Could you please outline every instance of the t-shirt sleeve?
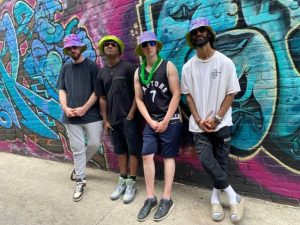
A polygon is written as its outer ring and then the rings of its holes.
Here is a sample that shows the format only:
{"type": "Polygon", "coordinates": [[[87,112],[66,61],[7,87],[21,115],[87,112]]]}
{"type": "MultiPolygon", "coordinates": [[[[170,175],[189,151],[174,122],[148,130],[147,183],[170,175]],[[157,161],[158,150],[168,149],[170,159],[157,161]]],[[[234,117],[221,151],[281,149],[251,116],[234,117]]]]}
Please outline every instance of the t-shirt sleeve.
{"type": "Polygon", "coordinates": [[[92,82],[93,80],[92,85],[93,85],[92,87],[93,91],[95,89],[95,85],[98,77],[99,69],[96,63],[92,61],[90,70],[92,78],[92,82]]]}
{"type": "Polygon", "coordinates": [[[236,72],[236,70],[235,66],[233,62],[230,62],[228,70],[229,77],[228,82],[226,88],[226,94],[230,94],[234,93],[235,94],[239,92],[240,91],[240,87],[238,79],[236,72]]]}
{"type": "Polygon", "coordinates": [[[190,92],[189,87],[188,83],[189,85],[188,76],[187,69],[188,68],[184,67],[182,69],[181,85],[181,90],[182,94],[189,94],[190,92]]]}
{"type": "Polygon", "coordinates": [[[101,72],[101,70],[99,70],[97,76],[95,84],[94,93],[98,96],[104,96],[106,95],[103,82],[101,72]]]}
{"type": "Polygon", "coordinates": [[[61,70],[57,84],[57,89],[64,90],[66,90],[65,81],[65,66],[63,66],[61,70]]]}

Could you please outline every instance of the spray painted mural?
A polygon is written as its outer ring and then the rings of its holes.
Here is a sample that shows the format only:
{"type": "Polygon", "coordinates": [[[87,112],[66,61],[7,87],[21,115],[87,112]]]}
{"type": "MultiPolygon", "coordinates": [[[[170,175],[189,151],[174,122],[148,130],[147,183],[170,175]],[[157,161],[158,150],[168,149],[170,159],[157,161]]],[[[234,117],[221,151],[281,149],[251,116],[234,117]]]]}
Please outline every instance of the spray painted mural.
{"type": "MultiPolygon", "coordinates": [[[[180,72],[184,63],[196,53],[185,43],[185,36],[192,18],[200,17],[208,17],[217,33],[216,45],[218,50],[230,57],[235,63],[242,91],[237,95],[233,106],[232,149],[230,170],[233,175],[232,180],[240,191],[275,201],[282,198],[288,200],[293,204],[299,204],[300,196],[300,108],[300,62],[299,58],[300,50],[300,9],[298,0],[188,0],[184,1],[154,0],[112,0],[94,1],[25,0],[21,1],[0,1],[0,72],[1,76],[0,103],[0,128],[1,136],[0,147],[1,151],[18,152],[55,160],[72,160],[72,155],[68,147],[65,131],[60,121],[62,111],[58,102],[58,94],[55,87],[61,67],[69,58],[62,54],[63,38],[70,33],[78,33],[88,48],[83,55],[96,61],[100,66],[103,64],[97,50],[97,42],[103,34],[111,33],[120,36],[126,44],[125,58],[137,63],[139,59],[133,54],[137,36],[144,30],[153,30],[164,44],[161,56],[174,62],[180,72]]],[[[199,185],[204,183],[205,178],[204,174],[188,134],[183,137],[181,152],[177,160],[177,181],[199,185]]],[[[115,169],[117,161],[113,154],[110,141],[104,137],[104,154],[94,160],[104,168],[115,169]]],[[[187,120],[189,113],[183,98],[181,105],[183,114],[187,120]]]]}

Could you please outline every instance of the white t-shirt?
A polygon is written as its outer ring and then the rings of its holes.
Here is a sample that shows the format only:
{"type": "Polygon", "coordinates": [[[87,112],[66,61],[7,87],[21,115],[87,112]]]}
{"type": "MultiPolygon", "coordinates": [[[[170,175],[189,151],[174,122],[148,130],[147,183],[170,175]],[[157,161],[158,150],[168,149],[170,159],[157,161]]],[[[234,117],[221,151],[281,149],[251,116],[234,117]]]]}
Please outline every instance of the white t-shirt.
{"type": "MultiPolygon", "coordinates": [[[[227,94],[236,93],[240,91],[240,87],[236,73],[236,69],[234,64],[231,59],[230,59],[223,54],[217,51],[216,50],[212,57],[206,60],[202,60],[196,55],[184,64],[182,71],[181,88],[182,93],[191,95],[195,103],[197,111],[201,119],[206,119],[215,116],[219,110],[224,99],[227,94]]],[[[230,107],[224,116],[222,121],[216,128],[216,132],[223,127],[232,125],[232,108],[230,107]]],[[[204,132],[196,123],[194,118],[191,114],[189,122],[189,130],[192,132],[204,132]]]]}

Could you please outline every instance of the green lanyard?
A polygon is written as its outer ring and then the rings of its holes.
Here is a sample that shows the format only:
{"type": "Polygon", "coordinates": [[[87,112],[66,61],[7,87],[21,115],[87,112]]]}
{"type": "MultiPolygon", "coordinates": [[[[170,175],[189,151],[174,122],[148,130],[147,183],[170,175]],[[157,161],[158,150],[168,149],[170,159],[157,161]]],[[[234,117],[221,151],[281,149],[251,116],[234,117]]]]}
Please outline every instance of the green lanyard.
{"type": "Polygon", "coordinates": [[[146,59],[144,59],[142,64],[140,78],[141,78],[141,82],[145,85],[149,84],[151,81],[153,77],[154,73],[156,70],[161,61],[162,60],[160,56],[158,56],[157,60],[156,60],[151,69],[149,75],[147,79],[145,79],[145,71],[146,63],[146,59]]]}

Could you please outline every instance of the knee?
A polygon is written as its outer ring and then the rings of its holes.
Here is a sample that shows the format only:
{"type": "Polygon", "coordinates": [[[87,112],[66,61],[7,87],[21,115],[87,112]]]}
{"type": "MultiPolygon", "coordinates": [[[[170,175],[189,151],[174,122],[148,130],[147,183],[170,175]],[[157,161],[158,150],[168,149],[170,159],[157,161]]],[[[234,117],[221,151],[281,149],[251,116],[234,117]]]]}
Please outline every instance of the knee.
{"type": "Polygon", "coordinates": [[[153,155],[143,155],[142,158],[143,158],[143,162],[145,163],[149,163],[153,162],[153,155]]]}
{"type": "Polygon", "coordinates": [[[92,140],[94,141],[90,141],[87,143],[87,147],[90,149],[96,149],[96,150],[100,147],[101,143],[100,140],[92,140]]]}

